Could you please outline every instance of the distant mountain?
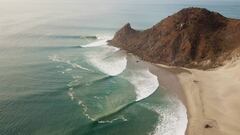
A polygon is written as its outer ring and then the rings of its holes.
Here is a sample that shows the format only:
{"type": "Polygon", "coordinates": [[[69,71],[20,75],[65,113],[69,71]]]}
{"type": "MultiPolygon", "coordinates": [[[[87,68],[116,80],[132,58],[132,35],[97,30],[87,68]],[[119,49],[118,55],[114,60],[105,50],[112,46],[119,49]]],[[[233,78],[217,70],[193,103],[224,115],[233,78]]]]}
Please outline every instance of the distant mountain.
{"type": "Polygon", "coordinates": [[[181,66],[185,67],[198,68],[202,68],[206,69],[216,67],[224,64],[225,61],[230,59],[240,52],[240,20],[227,18],[223,16],[218,13],[209,11],[207,9],[199,8],[186,8],[173,15],[166,18],[159,23],[155,25],[151,28],[143,31],[140,31],[132,29],[129,23],[127,24],[116,33],[113,39],[109,41],[109,44],[121,48],[138,56],[145,60],[156,63],[160,63],[168,65],[181,66]]]}

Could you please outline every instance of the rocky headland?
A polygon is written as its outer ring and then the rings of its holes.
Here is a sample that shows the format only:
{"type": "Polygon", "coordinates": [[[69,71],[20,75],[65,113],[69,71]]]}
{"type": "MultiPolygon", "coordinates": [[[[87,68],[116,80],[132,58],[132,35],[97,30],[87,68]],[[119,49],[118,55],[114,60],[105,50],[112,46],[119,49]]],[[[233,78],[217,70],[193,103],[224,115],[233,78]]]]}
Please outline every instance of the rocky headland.
{"type": "Polygon", "coordinates": [[[129,23],[127,24],[116,33],[113,39],[109,41],[109,44],[123,49],[138,56],[143,59],[155,63],[159,63],[167,65],[206,69],[212,68],[224,65],[225,61],[230,59],[234,56],[239,53],[240,44],[239,40],[240,36],[240,20],[227,18],[216,12],[208,11],[207,9],[199,8],[186,8],[166,18],[151,28],[142,31],[133,29],[129,23]]]}
{"type": "MultiPolygon", "coordinates": [[[[154,63],[161,69],[162,68],[166,69],[175,75],[181,84],[181,88],[175,86],[180,92],[180,88],[185,97],[183,100],[187,108],[188,120],[188,127],[186,131],[186,135],[240,135],[240,99],[240,58],[240,20],[228,18],[223,16],[218,13],[201,8],[186,8],[173,15],[168,17],[152,27],[146,30],[135,30],[128,23],[116,33],[113,39],[109,41],[109,44],[118,47],[143,59],[144,60],[154,63]]],[[[175,81],[168,76],[160,74],[159,76],[161,85],[166,85],[168,89],[175,89],[172,88],[175,81]],[[165,82],[170,82],[170,84],[163,83],[165,82]]]]}

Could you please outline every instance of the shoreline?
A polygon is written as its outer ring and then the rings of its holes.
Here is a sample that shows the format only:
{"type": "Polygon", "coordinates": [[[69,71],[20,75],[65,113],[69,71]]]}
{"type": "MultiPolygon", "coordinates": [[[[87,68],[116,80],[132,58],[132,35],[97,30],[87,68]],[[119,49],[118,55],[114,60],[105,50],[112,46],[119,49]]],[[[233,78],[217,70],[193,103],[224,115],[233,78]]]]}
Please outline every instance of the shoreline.
{"type": "Polygon", "coordinates": [[[240,125],[237,123],[240,123],[240,104],[239,100],[240,94],[240,76],[239,78],[240,70],[240,60],[232,62],[230,61],[224,66],[209,70],[204,71],[204,70],[182,68],[180,67],[171,67],[159,64],[155,64],[160,68],[164,68],[176,75],[182,87],[181,91],[183,92],[184,96],[184,100],[182,101],[185,105],[187,110],[188,123],[186,131],[186,135],[239,135],[240,131],[240,125]]]}
{"type": "MultiPolygon", "coordinates": [[[[157,76],[159,84],[159,86],[161,86],[172,98],[176,98],[179,102],[181,104],[184,106],[184,111],[186,118],[186,122],[184,119],[184,126],[179,126],[178,129],[181,128],[181,133],[177,133],[181,135],[186,135],[186,134],[188,127],[188,109],[186,105],[186,100],[184,92],[183,94],[182,86],[177,76],[176,77],[176,72],[184,72],[184,70],[178,69],[170,70],[169,68],[157,65],[147,61],[145,61],[138,57],[130,53],[127,53],[127,56],[128,62],[133,62],[141,65],[145,65],[149,70],[151,73],[157,76]],[[186,128],[184,127],[185,125],[186,127],[186,128]],[[184,134],[181,134],[182,133],[184,134]]],[[[182,120],[180,122],[182,125],[182,120]]],[[[182,117],[181,115],[180,117],[182,117]]]]}
{"type": "Polygon", "coordinates": [[[176,78],[175,82],[176,81],[179,85],[175,90],[170,90],[176,93],[178,97],[184,105],[186,109],[187,117],[188,123],[187,121],[187,126],[185,130],[185,135],[194,135],[196,134],[191,134],[189,133],[190,121],[190,117],[191,113],[189,112],[190,108],[188,104],[190,103],[188,102],[192,102],[188,100],[188,95],[186,94],[184,89],[183,86],[182,82],[180,80],[178,75],[182,73],[191,74],[191,72],[183,68],[179,67],[173,67],[162,64],[157,64],[151,63],[156,66],[156,68],[164,69],[165,70],[169,72],[170,74],[176,78]]]}
{"type": "Polygon", "coordinates": [[[150,72],[157,76],[160,85],[165,87],[170,93],[177,96],[185,106],[187,115],[187,126],[185,131],[185,135],[239,135],[240,131],[240,125],[237,123],[240,123],[240,102],[237,101],[240,96],[240,76],[239,78],[240,70],[240,60],[232,62],[230,61],[224,66],[208,70],[191,69],[180,67],[172,67],[160,64],[156,64],[145,61],[135,56],[138,59],[146,64],[149,68],[150,72]]]}
{"type": "Polygon", "coordinates": [[[239,135],[240,131],[240,125],[237,123],[240,123],[240,102],[238,102],[240,95],[240,76],[239,78],[240,70],[240,60],[230,61],[225,65],[220,67],[209,70],[190,69],[182,67],[173,67],[160,64],[153,63],[143,60],[137,56],[130,53],[127,53],[128,56],[134,56],[134,60],[149,67],[149,71],[158,77],[159,84],[164,87],[172,94],[179,98],[184,105],[186,109],[187,117],[187,122],[185,131],[185,135],[239,135]]]}

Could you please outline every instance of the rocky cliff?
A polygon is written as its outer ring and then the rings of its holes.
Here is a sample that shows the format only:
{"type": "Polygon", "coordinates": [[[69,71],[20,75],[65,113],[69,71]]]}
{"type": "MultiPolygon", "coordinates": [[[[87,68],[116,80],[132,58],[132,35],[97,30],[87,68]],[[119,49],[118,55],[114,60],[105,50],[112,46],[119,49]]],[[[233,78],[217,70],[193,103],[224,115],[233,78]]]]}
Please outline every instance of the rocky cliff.
{"type": "Polygon", "coordinates": [[[123,49],[140,57],[145,60],[156,63],[160,63],[168,65],[181,66],[185,67],[198,68],[202,68],[206,69],[216,67],[224,64],[225,60],[231,59],[233,57],[233,53],[238,53],[237,48],[240,48],[240,20],[227,18],[223,16],[218,13],[209,11],[207,9],[197,8],[186,8],[173,15],[166,18],[159,23],[155,25],[151,28],[143,31],[135,30],[131,28],[130,24],[127,24],[116,33],[113,39],[109,41],[109,44],[123,49]]]}

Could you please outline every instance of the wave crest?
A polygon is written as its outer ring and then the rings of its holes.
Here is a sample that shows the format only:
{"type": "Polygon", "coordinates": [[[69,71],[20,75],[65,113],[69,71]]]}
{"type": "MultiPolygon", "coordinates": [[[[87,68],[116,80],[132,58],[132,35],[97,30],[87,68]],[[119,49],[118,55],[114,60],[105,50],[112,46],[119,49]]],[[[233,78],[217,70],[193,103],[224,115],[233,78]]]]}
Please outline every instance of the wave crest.
{"type": "Polygon", "coordinates": [[[149,109],[159,114],[159,121],[156,126],[154,131],[148,134],[151,135],[161,135],[159,134],[168,135],[185,135],[185,133],[187,126],[188,121],[187,118],[187,114],[185,106],[182,103],[182,102],[175,97],[169,99],[171,105],[166,108],[164,108],[157,106],[153,106],[145,105],[144,107],[149,109]]]}
{"type": "Polygon", "coordinates": [[[96,37],[97,41],[84,45],[81,45],[81,47],[91,47],[106,46],[107,45],[107,41],[111,39],[113,37],[109,36],[96,36],[97,38],[96,37]]]}
{"type": "Polygon", "coordinates": [[[119,75],[121,73],[126,69],[127,63],[127,55],[123,51],[119,51],[120,49],[115,47],[109,46],[107,44],[107,40],[111,39],[109,38],[111,37],[99,37],[101,40],[82,46],[83,47],[98,47],[98,49],[96,50],[91,51],[87,53],[86,54],[86,55],[88,62],[102,72],[108,75],[113,76],[119,75]]]}
{"type": "Polygon", "coordinates": [[[122,75],[121,73],[121,77],[127,80],[133,85],[134,85],[137,97],[136,96],[136,101],[139,101],[144,99],[148,97],[154,93],[158,88],[159,86],[158,77],[150,72],[146,64],[140,64],[134,59],[137,59],[132,57],[134,56],[129,56],[129,60],[127,69],[122,75]]]}

